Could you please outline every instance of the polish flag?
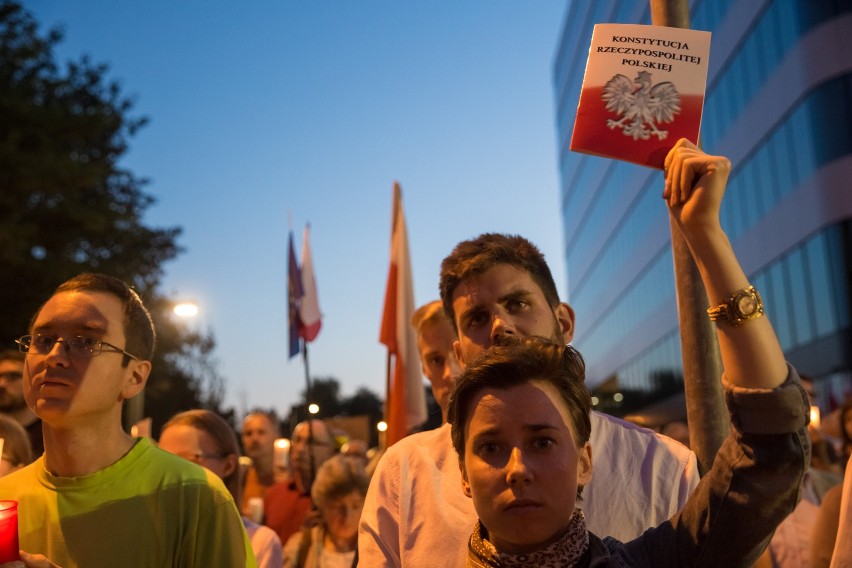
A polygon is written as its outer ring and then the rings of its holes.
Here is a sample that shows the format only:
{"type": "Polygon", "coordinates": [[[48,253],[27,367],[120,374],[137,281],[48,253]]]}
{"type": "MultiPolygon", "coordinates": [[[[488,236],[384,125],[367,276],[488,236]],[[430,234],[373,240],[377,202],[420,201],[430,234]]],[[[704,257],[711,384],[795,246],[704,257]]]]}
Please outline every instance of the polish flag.
{"type": "Polygon", "coordinates": [[[385,412],[388,428],[386,432],[386,448],[403,438],[428,418],[415,333],[409,322],[414,309],[413,285],[407,232],[399,184],[395,182],[393,193],[392,230],[390,262],[379,341],[388,347],[388,373],[385,412]]]}
{"type": "Polygon", "coordinates": [[[321,327],[321,314],[319,306],[309,241],[309,226],[306,226],[303,239],[301,275],[302,290],[303,294],[299,303],[299,335],[306,342],[312,342],[317,336],[321,327]]]}

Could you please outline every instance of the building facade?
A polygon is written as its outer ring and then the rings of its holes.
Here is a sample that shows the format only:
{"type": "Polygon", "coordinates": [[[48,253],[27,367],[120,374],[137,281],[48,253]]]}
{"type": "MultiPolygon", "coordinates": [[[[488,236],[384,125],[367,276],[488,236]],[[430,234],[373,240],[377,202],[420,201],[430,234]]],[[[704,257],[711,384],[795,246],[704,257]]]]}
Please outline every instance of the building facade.
{"type": "MultiPolygon", "coordinates": [[[[695,0],[690,2],[691,28],[713,32],[701,140],[706,152],[729,156],[733,167],[722,212],[723,224],[752,283],[761,293],[786,355],[801,372],[816,378],[819,406],[828,411],[852,392],[852,124],[852,0],[813,2],[809,0],[695,0]]],[[[626,163],[568,151],[593,25],[597,23],[651,23],[648,1],[574,1],[569,4],[553,67],[561,185],[561,209],[568,276],[567,298],[578,314],[574,345],[586,356],[588,382],[604,411],[642,416],[643,409],[662,408],[660,401],[682,391],[682,369],[668,215],[662,199],[662,172],[626,163]]],[[[650,424],[661,421],[649,411],[643,419],[650,424]]]]}

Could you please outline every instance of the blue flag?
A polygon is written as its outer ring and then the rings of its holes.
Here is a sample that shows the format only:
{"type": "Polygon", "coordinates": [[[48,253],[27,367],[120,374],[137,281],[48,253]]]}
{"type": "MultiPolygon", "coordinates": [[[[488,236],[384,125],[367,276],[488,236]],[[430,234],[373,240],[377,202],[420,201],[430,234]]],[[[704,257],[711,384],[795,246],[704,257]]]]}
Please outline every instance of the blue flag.
{"type": "Polygon", "coordinates": [[[288,272],[288,301],[289,313],[288,317],[289,325],[289,358],[291,358],[299,353],[300,349],[299,322],[299,314],[298,303],[303,294],[302,281],[300,272],[294,249],[292,230],[289,235],[288,272]]]}

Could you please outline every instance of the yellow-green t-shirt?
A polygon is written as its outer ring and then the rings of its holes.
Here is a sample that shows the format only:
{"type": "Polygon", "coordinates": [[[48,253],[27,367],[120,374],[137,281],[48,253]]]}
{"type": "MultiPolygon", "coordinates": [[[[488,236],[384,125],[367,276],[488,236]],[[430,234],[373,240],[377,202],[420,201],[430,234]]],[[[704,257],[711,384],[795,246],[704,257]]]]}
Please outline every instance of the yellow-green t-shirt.
{"type": "Polygon", "coordinates": [[[256,566],[241,519],[230,494],[216,474],[157,448],[147,438],[140,438],[131,450],[116,463],[94,474],[78,477],[56,477],[45,470],[43,456],[23,469],[0,479],[0,499],[18,500],[19,535],[20,548],[30,553],[42,554],[63,568],[86,567],[181,567],[256,566]]]}

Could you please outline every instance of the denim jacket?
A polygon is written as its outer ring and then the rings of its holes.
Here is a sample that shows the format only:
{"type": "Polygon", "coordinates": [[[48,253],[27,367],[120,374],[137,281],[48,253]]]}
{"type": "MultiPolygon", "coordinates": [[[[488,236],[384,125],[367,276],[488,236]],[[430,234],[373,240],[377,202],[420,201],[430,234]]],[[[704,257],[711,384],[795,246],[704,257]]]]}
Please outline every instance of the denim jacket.
{"type": "Polygon", "coordinates": [[[807,432],[808,402],[796,371],[788,365],[788,376],[783,384],[772,390],[736,388],[725,382],[726,400],[731,416],[731,430],[715,458],[712,468],[702,479],[683,510],[666,522],[625,543],[610,538],[600,539],[590,534],[589,567],[720,567],[752,566],[768,543],[777,525],[793,511],[799,499],[800,483],[810,459],[810,444],[807,432]]]}

